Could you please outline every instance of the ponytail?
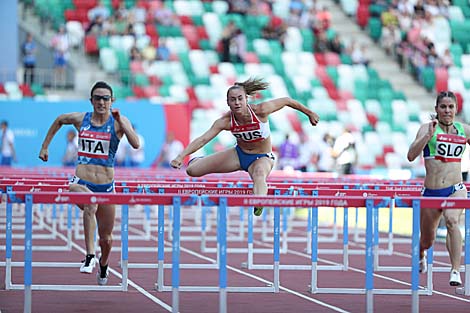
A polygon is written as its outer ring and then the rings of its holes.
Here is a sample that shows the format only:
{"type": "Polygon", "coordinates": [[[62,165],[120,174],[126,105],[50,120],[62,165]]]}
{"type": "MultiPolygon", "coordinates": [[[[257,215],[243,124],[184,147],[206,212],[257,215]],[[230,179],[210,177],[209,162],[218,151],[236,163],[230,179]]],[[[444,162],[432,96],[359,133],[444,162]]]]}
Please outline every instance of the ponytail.
{"type": "Polygon", "coordinates": [[[255,94],[258,91],[265,90],[269,87],[269,83],[264,82],[262,78],[250,78],[243,82],[235,82],[235,84],[228,89],[227,93],[227,97],[228,99],[228,94],[232,89],[239,88],[243,88],[244,91],[247,96],[251,96],[255,94]]]}

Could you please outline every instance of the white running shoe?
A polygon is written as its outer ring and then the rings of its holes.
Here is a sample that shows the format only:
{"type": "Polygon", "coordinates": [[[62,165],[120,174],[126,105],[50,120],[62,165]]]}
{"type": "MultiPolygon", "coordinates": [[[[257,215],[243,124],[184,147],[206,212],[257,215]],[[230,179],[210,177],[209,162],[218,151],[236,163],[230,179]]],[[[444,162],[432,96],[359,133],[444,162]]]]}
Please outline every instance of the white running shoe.
{"type": "Polygon", "coordinates": [[[426,273],[427,271],[427,262],[426,253],[423,257],[423,258],[420,259],[419,264],[419,272],[422,273],[426,273]]]}
{"type": "Polygon", "coordinates": [[[83,262],[83,263],[80,268],[80,272],[83,273],[91,274],[96,264],[96,260],[94,256],[88,255],[87,255],[85,260],[81,262],[83,262]]]}
{"type": "Polygon", "coordinates": [[[97,281],[98,285],[100,285],[102,286],[107,284],[108,278],[108,272],[106,267],[106,272],[105,277],[101,277],[101,271],[99,268],[97,274],[96,278],[97,276],[97,281]]]}
{"type": "Polygon", "coordinates": [[[450,278],[449,283],[451,286],[461,286],[462,284],[461,277],[459,272],[455,270],[452,270],[450,274],[450,278]]]}

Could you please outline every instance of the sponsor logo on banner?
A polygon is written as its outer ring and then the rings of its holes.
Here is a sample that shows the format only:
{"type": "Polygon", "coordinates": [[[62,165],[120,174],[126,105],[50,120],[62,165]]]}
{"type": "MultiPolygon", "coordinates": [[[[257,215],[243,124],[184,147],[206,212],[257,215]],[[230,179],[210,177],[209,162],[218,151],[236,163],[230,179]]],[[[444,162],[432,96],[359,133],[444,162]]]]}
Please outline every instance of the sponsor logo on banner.
{"type": "Polygon", "coordinates": [[[54,201],[58,203],[66,203],[70,202],[70,197],[68,196],[58,195],[55,199],[54,197],[54,201]]]}
{"type": "Polygon", "coordinates": [[[109,198],[93,196],[90,198],[90,202],[93,203],[110,203],[111,199],[109,198]]]}
{"type": "Polygon", "coordinates": [[[453,201],[449,201],[445,200],[441,203],[440,207],[441,205],[441,208],[451,208],[455,207],[456,203],[453,201]]]}

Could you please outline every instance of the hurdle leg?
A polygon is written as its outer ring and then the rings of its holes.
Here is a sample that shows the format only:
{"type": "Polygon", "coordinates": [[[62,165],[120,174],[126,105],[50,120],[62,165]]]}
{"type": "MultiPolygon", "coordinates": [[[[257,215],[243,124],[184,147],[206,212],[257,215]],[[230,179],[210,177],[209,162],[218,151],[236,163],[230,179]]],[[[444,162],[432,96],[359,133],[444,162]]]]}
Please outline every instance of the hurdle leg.
{"type": "Polygon", "coordinates": [[[388,242],[388,253],[391,255],[393,252],[393,247],[394,249],[393,242],[393,212],[395,205],[395,199],[393,198],[390,199],[389,210],[389,223],[388,242]]]}
{"type": "Polygon", "coordinates": [[[288,208],[284,208],[282,209],[283,211],[282,215],[283,219],[283,225],[282,229],[283,233],[282,240],[282,253],[287,253],[288,245],[287,235],[288,231],[288,213],[287,215],[288,208]]]}
{"type": "Polygon", "coordinates": [[[461,295],[470,296],[470,209],[466,208],[468,209],[465,209],[465,239],[464,244],[465,260],[465,274],[464,287],[462,287],[456,288],[456,293],[461,295]]]}
{"type": "MultiPolygon", "coordinates": [[[[11,283],[11,269],[12,249],[12,217],[13,213],[12,212],[12,204],[10,200],[9,202],[9,198],[7,195],[6,212],[6,257],[5,280],[5,289],[10,291],[11,283]]],[[[6,187],[10,189],[11,192],[11,187],[6,187]]]]}
{"type": "Polygon", "coordinates": [[[367,198],[366,203],[366,211],[367,209],[366,218],[366,279],[365,283],[366,295],[366,313],[374,313],[373,299],[374,277],[373,278],[374,270],[374,260],[373,237],[373,211],[374,207],[373,204],[373,200],[367,198]]]}
{"type": "Polygon", "coordinates": [[[311,273],[311,283],[309,288],[311,293],[316,293],[317,289],[318,273],[317,269],[318,259],[318,208],[313,206],[310,210],[312,211],[311,216],[311,226],[312,224],[311,231],[311,260],[312,264],[311,273]]]}
{"type": "Polygon", "coordinates": [[[206,228],[207,222],[206,224],[207,214],[207,208],[206,206],[202,206],[201,211],[201,245],[200,247],[201,251],[205,252],[206,250],[206,228]]]}
{"type": "Polygon", "coordinates": [[[346,271],[348,270],[349,262],[349,255],[348,242],[349,240],[348,235],[349,237],[348,228],[348,208],[343,208],[343,259],[343,270],[346,271]]]}
{"type": "Polygon", "coordinates": [[[412,239],[412,259],[411,282],[412,304],[412,313],[419,313],[419,243],[420,221],[420,200],[413,200],[413,216],[412,239]]]}
{"type": "Polygon", "coordinates": [[[306,234],[307,238],[306,242],[307,242],[306,250],[305,250],[307,254],[311,254],[312,250],[311,249],[311,239],[312,237],[310,235],[312,226],[311,221],[311,213],[312,215],[311,209],[308,209],[307,225],[307,229],[306,234]]]}
{"type": "Polygon", "coordinates": [[[354,235],[354,240],[355,242],[359,242],[359,235],[358,218],[359,210],[356,206],[355,211],[355,218],[354,235]]]}
{"type": "Polygon", "coordinates": [[[273,237],[274,243],[274,257],[273,255],[274,261],[274,292],[278,293],[279,291],[280,279],[279,275],[279,271],[280,257],[279,258],[280,250],[280,208],[275,206],[274,211],[274,239],[273,237]]]}
{"type": "Polygon", "coordinates": [[[25,220],[25,228],[24,251],[24,313],[31,313],[32,311],[32,275],[32,219],[33,221],[32,212],[32,195],[26,195],[26,200],[25,211],[26,215],[25,220]]]}
{"type": "Polygon", "coordinates": [[[173,201],[173,228],[172,253],[172,312],[176,313],[179,312],[179,295],[180,275],[179,271],[180,257],[180,225],[181,197],[175,197],[173,201]]]}
{"type": "Polygon", "coordinates": [[[220,242],[218,251],[219,259],[219,312],[223,313],[227,313],[227,237],[227,198],[221,198],[219,204],[218,208],[219,214],[219,218],[218,229],[219,237],[220,242]]]}
{"type": "Polygon", "coordinates": [[[122,279],[122,290],[127,292],[128,288],[128,225],[129,215],[128,213],[129,207],[126,203],[126,205],[122,205],[121,210],[121,257],[122,279]]]}
{"type": "Polygon", "coordinates": [[[249,211],[248,209],[248,252],[247,257],[248,259],[246,264],[242,264],[242,266],[246,265],[247,269],[252,269],[253,263],[253,214],[251,213],[253,209],[251,206],[249,211]]]}
{"type": "Polygon", "coordinates": [[[433,287],[433,253],[434,255],[433,249],[434,251],[433,247],[430,247],[427,251],[427,260],[426,258],[427,265],[427,275],[426,279],[427,283],[427,290],[426,295],[432,295],[433,287]]]}
{"type": "Polygon", "coordinates": [[[158,219],[157,223],[158,233],[157,237],[158,243],[158,261],[157,280],[156,287],[157,291],[163,291],[164,287],[164,230],[164,205],[158,205],[158,219]]]}
{"type": "Polygon", "coordinates": [[[379,208],[374,206],[373,211],[373,225],[374,229],[373,236],[373,240],[374,260],[374,270],[378,270],[379,264],[379,208]]]}

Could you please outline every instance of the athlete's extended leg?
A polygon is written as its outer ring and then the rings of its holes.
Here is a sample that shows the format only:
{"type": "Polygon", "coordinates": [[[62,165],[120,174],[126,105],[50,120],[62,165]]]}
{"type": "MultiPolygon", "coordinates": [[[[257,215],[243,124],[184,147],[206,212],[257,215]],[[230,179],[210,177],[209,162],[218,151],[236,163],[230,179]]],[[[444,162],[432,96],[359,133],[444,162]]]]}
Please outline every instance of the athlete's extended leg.
{"type": "Polygon", "coordinates": [[[115,205],[100,205],[96,213],[98,223],[99,245],[100,243],[101,252],[100,261],[101,265],[107,265],[108,263],[109,256],[112,246],[112,232],[114,227],[115,213],[115,205]]]}
{"type": "Polygon", "coordinates": [[[193,160],[187,167],[186,171],[189,176],[195,177],[199,177],[207,174],[214,173],[227,173],[236,171],[241,169],[237,153],[234,147],[229,149],[207,156],[193,160]]]}
{"type": "MultiPolygon", "coordinates": [[[[253,194],[258,195],[267,195],[268,190],[267,183],[267,178],[273,167],[274,163],[270,158],[266,157],[262,157],[251,164],[249,168],[248,167],[248,172],[253,181],[253,194]]],[[[262,214],[263,208],[261,207],[254,207],[254,214],[259,217],[262,214]]]]}
{"type": "Polygon", "coordinates": [[[108,269],[109,257],[112,247],[112,232],[114,227],[115,213],[115,205],[100,205],[96,214],[98,224],[99,242],[101,250],[101,255],[99,261],[99,268],[97,276],[97,283],[100,285],[106,285],[108,278],[108,269]]]}
{"type": "MultiPolygon", "coordinates": [[[[449,255],[453,270],[459,271],[461,261],[462,247],[462,234],[461,236],[459,221],[460,223],[460,217],[463,211],[464,210],[452,209],[447,209],[449,210],[444,210],[443,215],[446,222],[447,232],[446,241],[446,245],[449,255]]],[[[467,194],[466,189],[457,191],[449,197],[455,197],[466,198],[467,194]]]]}
{"type": "Polygon", "coordinates": [[[427,209],[421,209],[420,214],[421,215],[420,220],[420,229],[421,233],[420,242],[420,259],[424,257],[424,251],[430,248],[433,244],[435,240],[435,234],[439,221],[442,212],[441,210],[427,209]]]}
{"type": "MultiPolygon", "coordinates": [[[[84,232],[86,252],[88,254],[95,254],[94,238],[96,227],[96,221],[95,216],[97,209],[97,205],[85,204],[87,205],[78,204],[79,208],[83,211],[83,218],[84,232]]],[[[92,193],[87,187],[82,185],[76,184],[71,184],[69,187],[70,192],[79,192],[92,193]]]]}

